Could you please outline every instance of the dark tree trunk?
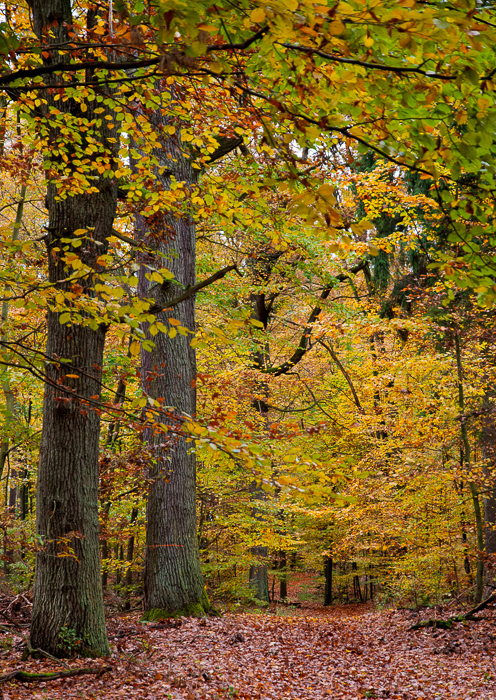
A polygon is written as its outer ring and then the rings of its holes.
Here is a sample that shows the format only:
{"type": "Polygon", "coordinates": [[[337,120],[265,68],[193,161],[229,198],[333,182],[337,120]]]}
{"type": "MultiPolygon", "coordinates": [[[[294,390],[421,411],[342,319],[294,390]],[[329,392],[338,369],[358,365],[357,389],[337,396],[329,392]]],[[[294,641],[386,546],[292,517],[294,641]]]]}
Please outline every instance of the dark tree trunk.
{"type": "MultiPolygon", "coordinates": [[[[202,577],[197,534],[196,503],[196,458],[193,444],[181,433],[188,416],[194,417],[196,412],[196,356],[191,344],[192,334],[177,332],[178,324],[194,333],[195,327],[195,297],[191,296],[169,311],[159,311],[155,319],[170,328],[171,335],[161,332],[152,337],[147,326],[145,332],[155,343],[154,350],[142,352],[142,377],[144,392],[154,399],[163,399],[164,410],[156,412],[156,419],[164,430],[148,430],[146,436],[152,457],[147,508],[147,523],[144,586],[144,619],[154,619],[173,614],[197,614],[209,609],[202,577]]],[[[168,212],[150,221],[138,216],[137,233],[156,253],[143,262],[140,274],[140,293],[154,300],[157,306],[167,308],[167,302],[195,283],[196,253],[195,225],[190,215],[168,212]],[[158,268],[167,267],[174,275],[175,281],[159,284],[147,281],[148,264],[158,268]]],[[[186,192],[198,179],[191,160],[184,156],[184,146],[176,135],[159,138],[162,146],[153,152],[165,170],[163,174],[156,172],[157,182],[164,190],[170,190],[172,179],[185,183],[186,192]]],[[[170,121],[157,110],[152,119],[159,134],[170,121]]]]}
{"type": "MultiPolygon", "coordinates": [[[[84,655],[97,657],[109,654],[106,632],[100,572],[98,505],[98,481],[100,417],[92,407],[100,398],[105,328],[89,321],[83,308],[79,310],[84,320],[71,324],[61,325],[58,312],[48,309],[46,355],[53,360],[47,363],[37,494],[37,532],[44,544],[37,556],[31,634],[31,644],[59,657],[74,651],[74,640],[79,640],[79,649],[84,655]],[[68,378],[72,373],[79,378],[68,378]]],[[[58,197],[56,180],[49,184],[46,199],[49,221],[47,238],[49,279],[62,292],[74,291],[78,302],[95,296],[95,277],[100,269],[96,259],[107,252],[117,205],[117,183],[110,178],[101,178],[96,169],[88,174],[95,192],[58,197]],[[92,273],[78,279],[77,291],[65,280],[70,272],[63,259],[64,239],[72,238],[77,228],[89,231],[78,255],[92,273]]],[[[105,113],[97,114],[93,111],[100,103],[88,101],[83,112],[80,104],[72,99],[54,102],[53,98],[65,78],[52,75],[46,79],[55,89],[42,95],[48,103],[42,109],[45,115],[51,106],[64,110],[58,124],[52,119],[48,128],[47,159],[55,170],[60,164],[56,159],[57,149],[75,148],[60,131],[59,126],[70,128],[72,119],[99,120],[96,129],[88,135],[102,144],[105,154],[116,159],[118,146],[116,130],[104,119],[105,113]]],[[[34,0],[31,6],[35,33],[46,42],[57,46],[69,41],[72,22],[70,0],[34,0]]],[[[68,57],[52,49],[47,55],[46,62],[68,61],[68,57]]],[[[76,152],[69,152],[69,163],[76,152]]]]}
{"type": "MultiPolygon", "coordinates": [[[[132,564],[134,559],[135,539],[134,534],[131,534],[128,540],[126,558],[128,566],[126,573],[125,584],[126,582],[126,594],[125,609],[129,610],[131,606],[131,598],[133,578],[132,564]]],[[[130,525],[134,524],[138,516],[138,508],[133,508],[131,514],[130,521],[130,525]]]]}
{"type": "Polygon", "coordinates": [[[283,600],[287,599],[287,558],[286,551],[282,550],[281,549],[280,554],[279,568],[281,572],[280,577],[280,599],[283,600]]]}
{"type": "MultiPolygon", "coordinates": [[[[249,583],[255,593],[256,598],[265,602],[269,602],[268,568],[266,562],[269,554],[268,547],[260,545],[252,548],[251,552],[254,560],[249,570],[249,583]]],[[[254,282],[259,284],[268,283],[274,267],[281,253],[268,250],[259,251],[257,256],[251,261],[251,273],[254,282]]],[[[266,331],[269,322],[277,294],[268,296],[264,292],[251,294],[252,318],[261,323],[266,331]]],[[[253,407],[259,412],[264,424],[264,432],[268,433],[269,425],[269,408],[268,404],[269,388],[266,381],[256,381],[255,392],[257,396],[253,402],[253,407]]],[[[267,495],[260,483],[253,481],[250,486],[251,499],[254,504],[252,515],[258,520],[263,521],[264,517],[261,507],[256,505],[257,500],[261,503],[266,500],[267,495]]],[[[256,367],[265,368],[269,361],[269,348],[268,341],[261,341],[253,353],[253,362],[256,367]]]]}
{"type": "MultiPolygon", "coordinates": [[[[98,464],[100,419],[94,410],[83,410],[77,402],[68,399],[61,392],[48,383],[45,389],[43,426],[38,479],[37,504],[37,532],[43,539],[43,548],[37,555],[31,640],[32,646],[56,655],[64,654],[63,642],[59,636],[63,627],[74,631],[74,635],[84,643],[85,655],[99,656],[108,654],[100,574],[98,511],[98,464]]],[[[95,369],[93,365],[102,366],[104,333],[92,331],[88,328],[61,326],[57,315],[49,312],[47,355],[67,358],[88,376],[80,375],[77,387],[78,393],[88,397],[100,394],[100,370],[95,369]]],[[[47,374],[54,383],[68,371],[49,364],[47,374]]]]}
{"type": "Polygon", "coordinates": [[[269,602],[268,568],[263,562],[267,560],[268,554],[268,547],[260,546],[258,547],[253,547],[251,551],[254,558],[256,558],[259,562],[259,563],[251,565],[249,571],[249,582],[255,593],[256,598],[264,602],[269,602]]]}
{"type": "Polygon", "coordinates": [[[333,563],[332,557],[325,557],[324,564],[325,587],[324,598],[324,605],[327,606],[332,604],[333,595],[332,594],[332,585],[333,563]]]}
{"type": "Polygon", "coordinates": [[[495,398],[493,390],[487,390],[483,402],[483,410],[481,423],[480,442],[482,453],[485,462],[484,473],[485,471],[484,506],[484,520],[485,550],[487,554],[496,554],[496,408],[494,398],[495,398]]]}
{"type": "MultiPolygon", "coordinates": [[[[484,460],[484,486],[483,509],[485,554],[496,555],[496,416],[495,393],[492,389],[488,389],[484,397],[481,423],[480,440],[481,449],[484,460]]],[[[494,570],[488,566],[485,571],[485,582],[486,589],[482,597],[487,598],[494,585],[494,570]]]]}

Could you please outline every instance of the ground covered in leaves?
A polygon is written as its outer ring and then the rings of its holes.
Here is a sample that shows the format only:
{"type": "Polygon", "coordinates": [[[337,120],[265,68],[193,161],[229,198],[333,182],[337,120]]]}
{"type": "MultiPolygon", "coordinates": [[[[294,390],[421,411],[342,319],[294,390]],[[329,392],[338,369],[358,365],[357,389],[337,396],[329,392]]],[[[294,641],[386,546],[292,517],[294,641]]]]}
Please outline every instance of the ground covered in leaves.
{"type": "MultiPolygon", "coordinates": [[[[109,636],[113,650],[112,657],[104,662],[77,659],[69,662],[70,668],[108,665],[111,669],[100,676],[91,675],[33,684],[11,681],[0,686],[4,700],[95,698],[110,700],[129,698],[134,700],[172,698],[176,700],[244,698],[266,700],[297,700],[381,698],[404,700],[469,699],[496,700],[496,610],[485,610],[481,621],[454,625],[451,630],[425,629],[411,632],[410,627],[421,618],[432,616],[432,612],[378,611],[363,605],[326,608],[306,603],[298,608],[280,606],[262,614],[227,614],[221,618],[191,619],[142,625],[137,614],[122,614],[109,619],[109,636]]],[[[16,627],[9,633],[8,622],[0,634],[0,666],[2,675],[19,667],[32,672],[44,670],[59,671],[64,667],[51,660],[22,662],[22,631],[16,627]]]]}

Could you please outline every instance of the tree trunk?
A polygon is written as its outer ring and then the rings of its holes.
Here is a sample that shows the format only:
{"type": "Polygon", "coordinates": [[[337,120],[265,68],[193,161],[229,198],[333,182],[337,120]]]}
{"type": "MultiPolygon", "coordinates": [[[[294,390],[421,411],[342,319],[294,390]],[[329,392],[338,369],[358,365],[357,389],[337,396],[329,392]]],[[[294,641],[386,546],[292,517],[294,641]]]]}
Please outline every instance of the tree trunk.
{"type": "MultiPolygon", "coordinates": [[[[478,490],[476,483],[471,480],[469,484],[475,516],[476,534],[476,540],[478,553],[478,557],[476,573],[476,585],[475,602],[480,603],[483,597],[484,577],[484,561],[483,557],[484,547],[484,542],[483,521],[478,490]]],[[[458,404],[462,417],[465,410],[463,379],[463,372],[461,352],[459,337],[455,332],[455,349],[457,366],[458,386],[458,404]]],[[[469,475],[471,471],[471,453],[467,427],[466,422],[466,417],[460,418],[460,426],[462,442],[462,447],[463,467],[469,475]]]]}
{"type": "MultiPolygon", "coordinates": [[[[135,538],[134,534],[131,534],[128,540],[126,558],[128,566],[125,579],[126,587],[126,599],[124,609],[129,610],[131,606],[131,597],[133,578],[132,566],[134,558],[135,538]]],[[[134,507],[132,510],[130,518],[130,525],[134,524],[138,516],[138,508],[134,507]]]]}
{"type": "Polygon", "coordinates": [[[496,554],[496,419],[495,394],[492,389],[487,389],[483,401],[483,410],[481,420],[480,442],[482,454],[485,461],[484,469],[485,483],[483,504],[484,510],[484,520],[485,550],[487,554],[496,554]]]}
{"type": "Polygon", "coordinates": [[[280,600],[287,600],[287,558],[286,551],[282,550],[281,549],[280,554],[279,568],[282,573],[280,575],[280,600]]]}
{"type": "MultiPolygon", "coordinates": [[[[62,629],[70,630],[82,642],[85,656],[101,656],[109,653],[106,635],[100,572],[98,505],[98,467],[100,420],[95,410],[83,410],[79,404],[66,398],[63,393],[47,383],[45,387],[44,411],[37,493],[37,532],[43,539],[43,548],[37,555],[31,635],[31,645],[55,655],[62,655],[71,649],[64,649],[62,629]]],[[[71,363],[86,373],[78,381],[77,392],[85,396],[100,395],[101,370],[94,367],[102,367],[104,332],[75,326],[70,328],[59,324],[58,315],[49,311],[47,355],[71,358],[71,363]]],[[[51,363],[46,370],[51,381],[56,382],[68,371],[51,363]]]]}
{"type": "MultiPolygon", "coordinates": [[[[73,653],[75,639],[82,654],[95,657],[108,655],[100,571],[98,505],[98,482],[100,419],[93,407],[100,399],[105,327],[90,319],[82,306],[85,298],[95,300],[95,277],[101,269],[96,259],[107,252],[117,205],[117,183],[115,178],[104,178],[91,165],[87,177],[91,178],[92,192],[59,197],[56,173],[49,184],[46,198],[49,220],[47,237],[49,279],[59,292],[72,292],[81,320],[63,325],[59,321],[60,314],[53,307],[48,310],[47,319],[46,376],[37,493],[37,533],[44,545],[37,555],[31,633],[31,644],[59,657],[73,653]],[[91,272],[77,280],[77,290],[65,280],[70,272],[63,259],[63,239],[73,238],[77,229],[87,230],[84,246],[77,248],[79,257],[91,272]]],[[[104,119],[105,112],[95,114],[95,107],[101,108],[103,103],[88,100],[83,109],[77,100],[54,101],[54,96],[64,85],[65,78],[52,74],[45,81],[55,89],[41,93],[47,102],[40,108],[45,118],[51,106],[64,111],[58,120],[51,117],[47,125],[46,163],[55,173],[60,167],[58,149],[76,149],[62,129],[78,128],[82,136],[80,148],[85,149],[85,133],[78,125],[83,120],[96,121],[95,129],[88,128],[88,136],[101,144],[103,150],[93,158],[110,157],[111,165],[118,153],[118,134],[112,124],[104,119]]],[[[70,0],[34,0],[31,5],[34,30],[39,39],[54,46],[44,60],[49,63],[67,62],[70,57],[54,48],[71,42],[72,13],[70,0]]]]}
{"type": "MultiPolygon", "coordinates": [[[[144,392],[154,399],[163,398],[164,409],[156,412],[156,422],[162,425],[162,430],[148,430],[145,435],[152,455],[148,498],[144,584],[144,618],[150,620],[176,614],[202,614],[209,606],[204,587],[199,554],[196,513],[196,458],[193,444],[181,433],[188,416],[194,417],[196,412],[196,356],[191,344],[192,334],[177,332],[178,325],[194,333],[195,327],[195,297],[191,296],[170,311],[159,311],[155,319],[170,328],[170,335],[162,332],[151,337],[147,323],[142,330],[156,343],[152,351],[142,351],[142,379],[144,392]]],[[[144,261],[140,273],[140,295],[152,298],[159,307],[167,307],[167,302],[195,283],[196,251],[195,223],[187,213],[182,216],[169,211],[150,220],[137,216],[137,233],[157,254],[144,261]],[[149,272],[148,263],[158,268],[166,267],[176,276],[174,281],[151,285],[145,275],[149,272]]],[[[170,119],[157,110],[152,117],[162,147],[153,151],[163,168],[163,173],[156,172],[157,181],[164,190],[170,190],[173,179],[185,183],[186,192],[196,181],[196,173],[190,160],[184,156],[184,146],[177,136],[160,136],[170,119]]]]}
{"type": "Polygon", "coordinates": [[[255,593],[257,599],[264,602],[270,602],[268,579],[268,569],[267,564],[262,563],[268,558],[268,547],[262,546],[252,547],[251,554],[261,563],[253,564],[251,565],[249,571],[249,583],[255,593]]]}
{"type": "Polygon", "coordinates": [[[332,584],[333,566],[333,562],[332,557],[325,557],[324,566],[325,586],[324,603],[324,607],[332,604],[333,595],[332,594],[332,584]]]}

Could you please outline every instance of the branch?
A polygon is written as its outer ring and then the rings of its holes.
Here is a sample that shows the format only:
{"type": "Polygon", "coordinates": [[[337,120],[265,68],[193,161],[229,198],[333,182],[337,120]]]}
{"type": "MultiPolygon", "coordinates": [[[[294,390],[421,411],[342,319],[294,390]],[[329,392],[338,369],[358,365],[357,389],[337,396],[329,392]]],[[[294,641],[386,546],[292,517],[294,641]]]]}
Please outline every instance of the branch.
{"type": "MultiPolygon", "coordinates": [[[[82,62],[70,64],[66,63],[60,63],[49,65],[43,65],[36,68],[28,69],[22,69],[0,77],[0,86],[5,85],[9,85],[18,80],[56,73],[76,72],[81,70],[100,69],[108,71],[122,71],[159,65],[161,62],[162,56],[139,61],[117,62],[94,61],[82,62]]],[[[268,30],[267,26],[259,30],[245,41],[240,43],[229,43],[206,46],[206,52],[222,51],[239,49],[243,50],[263,37],[268,30]]]]}
{"type": "Polygon", "coordinates": [[[352,65],[356,65],[372,69],[395,73],[400,75],[409,73],[420,74],[429,78],[444,80],[455,80],[457,76],[448,74],[444,74],[431,71],[425,71],[417,67],[413,67],[390,66],[372,62],[368,62],[357,59],[347,58],[325,52],[316,48],[297,45],[286,43],[279,44],[286,48],[302,52],[308,54],[315,54],[323,58],[340,63],[352,65]]]}
{"type": "Polygon", "coordinates": [[[253,35],[244,42],[235,44],[229,43],[218,45],[213,45],[207,46],[207,51],[229,50],[236,49],[240,49],[242,50],[248,48],[252,44],[263,37],[267,32],[269,28],[268,26],[264,26],[253,35]]]}
{"type": "Polygon", "coordinates": [[[4,683],[13,680],[17,680],[25,683],[34,682],[45,682],[51,680],[56,680],[62,678],[72,677],[87,674],[96,674],[98,677],[112,670],[112,666],[101,666],[103,667],[84,668],[80,668],[50,673],[31,673],[18,669],[0,676],[0,683],[4,683]]]}
{"type": "MultiPolygon", "coordinates": [[[[382,157],[386,160],[395,164],[402,168],[406,168],[412,171],[422,173],[432,178],[433,174],[423,168],[401,161],[374,145],[368,142],[363,138],[349,131],[355,127],[340,127],[327,125],[324,117],[320,120],[313,119],[307,115],[292,111],[284,107],[283,103],[278,103],[281,110],[291,117],[303,120],[310,124],[316,125],[321,129],[329,133],[338,133],[365,146],[382,157]]],[[[233,85],[244,93],[251,96],[261,99],[274,105],[274,98],[249,88],[243,83],[239,81],[234,81],[233,85]]],[[[445,176],[447,179],[454,180],[445,176]]]]}
{"type": "Polygon", "coordinates": [[[156,58],[139,61],[116,63],[100,61],[95,61],[75,63],[70,64],[66,63],[60,63],[49,65],[40,66],[36,68],[28,69],[22,69],[0,77],[0,86],[5,85],[9,85],[18,80],[61,72],[68,73],[85,70],[94,69],[104,69],[108,71],[121,71],[156,65],[161,61],[157,56],[156,58]]]}
{"type": "Polygon", "coordinates": [[[472,617],[478,612],[479,612],[485,608],[496,599],[496,590],[488,598],[466,613],[451,617],[446,620],[438,619],[430,619],[417,623],[409,628],[408,631],[417,630],[422,628],[433,627],[435,628],[450,629],[454,623],[458,622],[471,621],[476,622],[480,619],[472,617]]]}
{"type": "Polygon", "coordinates": [[[128,243],[130,245],[135,247],[141,245],[141,241],[137,241],[116,230],[115,228],[112,228],[112,236],[113,236],[124,242],[128,243]]]}
{"type": "Polygon", "coordinates": [[[316,341],[323,346],[329,353],[337,366],[343,375],[349,386],[353,396],[355,404],[360,411],[363,411],[363,407],[362,407],[352,381],[347,371],[342,364],[336,354],[332,347],[328,345],[320,339],[316,341]]]}
{"type": "Polygon", "coordinates": [[[243,143],[243,139],[241,136],[237,137],[227,137],[217,136],[216,141],[218,142],[218,146],[215,151],[211,154],[206,162],[207,164],[211,164],[216,161],[222,158],[234,150],[238,147],[243,143]]]}
{"type": "Polygon", "coordinates": [[[235,270],[240,275],[236,264],[225,267],[218,271],[206,279],[186,289],[183,294],[174,298],[162,305],[156,304],[148,309],[147,313],[154,314],[173,307],[186,300],[202,289],[210,285],[216,281],[222,278],[231,271],[235,270]]]}
{"type": "MultiPolygon", "coordinates": [[[[277,367],[265,368],[257,361],[254,366],[263,373],[275,376],[279,376],[288,372],[304,357],[310,346],[310,341],[313,325],[322,311],[321,305],[317,305],[312,311],[308,319],[302,334],[297,348],[294,352],[290,359],[277,367]]],[[[343,273],[334,278],[340,282],[344,281],[349,278],[349,274],[356,274],[366,266],[367,262],[363,260],[352,268],[349,273],[343,273]]],[[[324,288],[320,296],[321,301],[326,300],[335,286],[335,281],[333,283],[324,288]]]]}

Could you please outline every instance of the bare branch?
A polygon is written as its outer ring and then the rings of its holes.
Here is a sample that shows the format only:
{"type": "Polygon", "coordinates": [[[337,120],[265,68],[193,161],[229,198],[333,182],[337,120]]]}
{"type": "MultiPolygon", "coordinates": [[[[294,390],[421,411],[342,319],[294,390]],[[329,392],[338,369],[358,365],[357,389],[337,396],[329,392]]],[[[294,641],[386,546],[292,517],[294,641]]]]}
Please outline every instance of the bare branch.
{"type": "MultiPolygon", "coordinates": [[[[314,324],[323,309],[318,304],[312,311],[303,330],[297,349],[294,352],[290,359],[277,367],[265,368],[260,363],[256,363],[256,368],[264,373],[279,376],[288,372],[302,359],[310,348],[310,340],[314,324]]],[[[363,260],[351,269],[349,273],[343,273],[334,278],[340,282],[347,280],[350,274],[356,274],[366,266],[367,262],[363,260]]],[[[333,283],[325,287],[320,296],[320,300],[323,301],[327,299],[332,290],[335,286],[334,280],[333,283]]]]}

